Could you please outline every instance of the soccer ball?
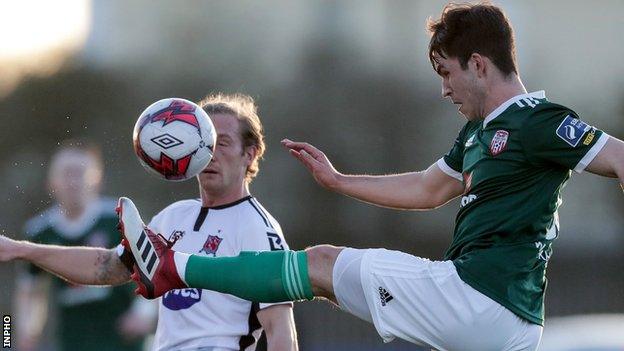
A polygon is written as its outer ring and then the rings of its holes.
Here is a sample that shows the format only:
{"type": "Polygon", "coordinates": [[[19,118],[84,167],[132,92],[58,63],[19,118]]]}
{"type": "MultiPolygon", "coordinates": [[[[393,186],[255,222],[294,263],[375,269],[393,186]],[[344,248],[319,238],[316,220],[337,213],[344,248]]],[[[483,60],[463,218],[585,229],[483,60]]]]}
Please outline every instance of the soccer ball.
{"type": "Polygon", "coordinates": [[[133,139],[134,149],[141,163],[149,172],[169,181],[182,181],[194,177],[206,168],[212,158],[216,136],[215,129],[207,113],[193,102],[179,98],[168,98],[153,103],[142,112],[135,125],[133,133],[133,139]]]}

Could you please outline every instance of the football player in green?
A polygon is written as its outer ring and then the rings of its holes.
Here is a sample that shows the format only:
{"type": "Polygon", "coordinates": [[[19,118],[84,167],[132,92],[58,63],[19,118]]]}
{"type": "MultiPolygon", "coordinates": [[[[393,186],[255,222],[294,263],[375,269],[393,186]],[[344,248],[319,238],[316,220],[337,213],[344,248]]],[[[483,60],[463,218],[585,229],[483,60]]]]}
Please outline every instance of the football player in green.
{"type": "Polygon", "coordinates": [[[424,171],[381,176],[345,175],[337,171],[322,152],[309,144],[284,140],[283,145],[309,170],[316,181],[325,188],[375,205],[400,209],[424,210],[437,208],[457,197],[461,197],[453,240],[442,261],[433,261],[396,251],[377,249],[361,250],[323,245],[297,251],[258,253],[247,252],[233,258],[209,258],[175,252],[169,249],[166,242],[144,228],[137,210],[129,199],[120,199],[120,219],[129,244],[139,248],[149,238],[148,252],[153,249],[160,255],[156,270],[137,261],[134,277],[140,294],[152,298],[172,289],[188,286],[215,290],[262,302],[311,299],[316,296],[330,299],[346,311],[372,323],[386,342],[397,337],[441,350],[535,350],[539,345],[544,317],[545,271],[559,227],[557,212],[561,190],[573,171],[584,171],[624,181],[624,143],[583,122],[573,110],[549,101],[544,91],[527,92],[518,72],[513,32],[510,23],[500,8],[486,4],[448,4],[439,19],[429,21],[430,34],[429,59],[442,80],[442,95],[458,105],[459,111],[467,120],[448,153],[424,171]]]}
{"type": "MultiPolygon", "coordinates": [[[[135,299],[129,286],[105,287],[79,286],[53,276],[30,262],[27,271],[20,275],[17,286],[16,297],[18,349],[24,351],[45,349],[42,338],[49,300],[58,314],[56,334],[58,338],[59,350],[103,350],[138,351],[142,349],[144,336],[154,330],[154,323],[144,317],[144,312],[156,316],[156,305],[135,299]]],[[[116,228],[117,220],[114,210],[114,200],[100,196],[103,166],[99,148],[80,141],[68,141],[63,143],[51,158],[48,179],[50,191],[56,203],[27,222],[25,226],[26,237],[33,242],[68,246],[110,247],[120,242],[116,228]]]]}

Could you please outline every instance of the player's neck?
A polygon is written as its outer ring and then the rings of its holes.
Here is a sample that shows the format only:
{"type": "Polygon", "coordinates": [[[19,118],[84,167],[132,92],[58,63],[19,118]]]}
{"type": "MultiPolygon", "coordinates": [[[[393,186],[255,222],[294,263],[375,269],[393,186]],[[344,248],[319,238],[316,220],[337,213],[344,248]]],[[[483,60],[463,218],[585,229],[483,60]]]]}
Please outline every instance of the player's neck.
{"type": "Polygon", "coordinates": [[[250,195],[249,189],[246,183],[239,187],[219,192],[220,191],[211,191],[208,189],[200,188],[200,194],[202,202],[202,207],[212,207],[219,206],[231,203],[241,199],[242,198],[250,195]]]}
{"type": "Polygon", "coordinates": [[[510,99],[518,95],[525,94],[527,93],[527,91],[518,75],[512,73],[512,76],[505,79],[498,79],[492,84],[490,86],[486,94],[483,113],[483,119],[498,107],[510,99]]]}

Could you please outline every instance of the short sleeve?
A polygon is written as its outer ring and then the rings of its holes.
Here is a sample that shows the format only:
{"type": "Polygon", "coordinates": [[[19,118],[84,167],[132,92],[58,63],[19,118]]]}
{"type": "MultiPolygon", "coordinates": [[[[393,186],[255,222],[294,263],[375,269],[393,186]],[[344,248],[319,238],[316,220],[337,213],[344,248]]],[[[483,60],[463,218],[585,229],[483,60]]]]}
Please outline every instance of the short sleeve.
{"type": "Polygon", "coordinates": [[[527,159],[533,164],[542,166],[555,165],[581,173],[595,157],[604,146],[609,138],[607,134],[584,122],[571,110],[558,109],[560,110],[539,113],[529,118],[522,130],[521,139],[527,159]]]}
{"type": "Polygon", "coordinates": [[[445,173],[450,176],[460,181],[463,181],[462,175],[463,165],[463,158],[464,150],[466,129],[468,128],[468,124],[466,124],[459,133],[459,134],[455,140],[453,145],[449,151],[441,158],[437,162],[438,167],[445,173]]]}
{"type": "Polygon", "coordinates": [[[241,251],[279,251],[288,250],[289,247],[283,235],[280,227],[274,224],[270,226],[254,225],[250,225],[247,233],[242,234],[243,236],[241,248],[241,251]]]}

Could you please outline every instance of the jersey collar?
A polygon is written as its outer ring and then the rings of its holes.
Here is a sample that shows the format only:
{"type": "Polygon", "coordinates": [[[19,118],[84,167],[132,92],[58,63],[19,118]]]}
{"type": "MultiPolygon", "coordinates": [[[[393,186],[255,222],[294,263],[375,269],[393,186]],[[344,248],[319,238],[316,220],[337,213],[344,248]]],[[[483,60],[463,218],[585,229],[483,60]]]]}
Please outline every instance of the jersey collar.
{"type": "Polygon", "coordinates": [[[518,102],[523,99],[525,99],[530,97],[540,99],[545,99],[545,90],[533,92],[530,93],[517,95],[511,98],[503,103],[490,113],[483,121],[483,128],[485,128],[488,123],[500,115],[506,110],[513,104],[518,102]]]}
{"type": "Polygon", "coordinates": [[[228,208],[239,204],[248,200],[252,198],[252,195],[248,195],[236,201],[235,201],[221,205],[216,206],[212,206],[206,207],[202,206],[202,208],[209,209],[218,210],[228,208]]]}

